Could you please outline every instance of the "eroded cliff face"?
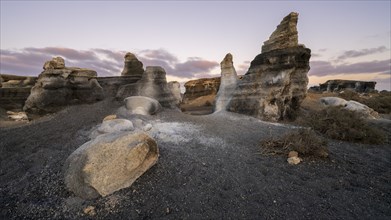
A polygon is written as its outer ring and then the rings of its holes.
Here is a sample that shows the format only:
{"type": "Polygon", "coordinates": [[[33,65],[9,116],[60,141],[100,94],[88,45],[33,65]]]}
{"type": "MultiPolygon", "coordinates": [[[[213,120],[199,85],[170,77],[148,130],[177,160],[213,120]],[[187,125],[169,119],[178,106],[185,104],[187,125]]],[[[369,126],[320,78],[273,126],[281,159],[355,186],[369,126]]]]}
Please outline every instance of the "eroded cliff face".
{"type": "Polygon", "coordinates": [[[209,95],[215,96],[217,93],[219,89],[220,85],[220,77],[217,77],[213,78],[204,78],[193,80],[191,80],[185,83],[185,87],[186,91],[185,91],[183,99],[183,103],[188,103],[200,97],[207,96],[211,96],[209,95]]]}
{"type": "Polygon", "coordinates": [[[248,71],[238,83],[231,100],[227,108],[230,111],[250,115],[265,120],[274,121],[286,119],[294,119],[295,113],[299,108],[301,103],[306,96],[308,80],[307,74],[310,69],[309,62],[311,51],[303,45],[299,45],[297,39],[297,31],[296,27],[299,14],[292,12],[282,20],[280,24],[267,41],[265,41],[262,49],[262,53],[256,56],[252,62],[248,71]]]}
{"type": "Polygon", "coordinates": [[[143,65],[143,63],[137,59],[137,57],[133,54],[129,52],[124,56],[124,68],[121,74],[123,76],[133,76],[135,79],[140,80],[144,72],[143,65]]]}
{"type": "Polygon", "coordinates": [[[375,89],[376,82],[374,81],[367,81],[347,80],[341,80],[335,79],[337,80],[329,80],[324,83],[320,84],[318,88],[320,90],[318,91],[337,92],[342,91],[348,89],[353,90],[360,93],[374,91],[375,89]]]}
{"type": "Polygon", "coordinates": [[[38,112],[53,112],[65,105],[76,103],[85,103],[98,101],[104,99],[103,90],[96,79],[97,75],[96,71],[88,69],[73,67],[65,67],[64,60],[60,57],[56,57],[44,64],[44,71],[39,76],[37,81],[32,89],[30,94],[25,103],[23,108],[25,111],[38,112]]]}

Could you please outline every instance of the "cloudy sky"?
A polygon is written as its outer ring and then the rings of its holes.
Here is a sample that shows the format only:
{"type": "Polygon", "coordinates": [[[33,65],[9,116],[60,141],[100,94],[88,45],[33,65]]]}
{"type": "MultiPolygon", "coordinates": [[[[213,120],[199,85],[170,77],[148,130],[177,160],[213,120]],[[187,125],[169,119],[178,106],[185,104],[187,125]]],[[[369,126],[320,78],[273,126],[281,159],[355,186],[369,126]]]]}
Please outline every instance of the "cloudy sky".
{"type": "Polygon", "coordinates": [[[168,74],[168,80],[176,80],[182,82],[195,78],[219,76],[220,72],[219,64],[227,52],[233,54],[235,68],[239,74],[244,74],[255,56],[261,52],[261,47],[283,18],[292,11],[299,12],[298,30],[299,34],[299,42],[312,50],[311,69],[309,73],[310,85],[316,85],[330,79],[349,79],[378,81],[376,88],[391,90],[390,14],[391,8],[390,1],[228,1],[7,1],[1,0],[0,27],[0,74],[37,75],[42,71],[43,63],[55,56],[64,56],[67,66],[87,67],[96,70],[99,76],[119,76],[123,66],[123,58],[126,52],[133,52],[146,66],[155,65],[163,66],[168,74]]]}

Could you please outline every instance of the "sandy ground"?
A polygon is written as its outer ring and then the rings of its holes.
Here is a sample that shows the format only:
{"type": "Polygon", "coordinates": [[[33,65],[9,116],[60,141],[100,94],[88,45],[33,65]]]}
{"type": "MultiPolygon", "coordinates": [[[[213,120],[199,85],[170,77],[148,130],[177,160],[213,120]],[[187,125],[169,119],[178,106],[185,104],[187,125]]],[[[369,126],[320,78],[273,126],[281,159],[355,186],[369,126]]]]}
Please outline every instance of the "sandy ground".
{"type": "Polygon", "coordinates": [[[334,141],[330,141],[330,159],[318,161],[306,160],[297,166],[289,165],[285,157],[273,156],[263,156],[259,154],[259,141],[267,137],[281,135],[295,128],[291,126],[263,122],[251,117],[230,113],[197,116],[184,114],[178,111],[166,110],[154,116],[141,118],[152,124],[154,128],[148,132],[157,140],[161,154],[158,163],[137,180],[131,187],[121,190],[109,196],[92,200],[82,200],[66,190],[63,179],[63,165],[67,157],[76,149],[88,140],[89,132],[107,115],[117,112],[120,104],[108,100],[91,105],[72,106],[60,112],[29,123],[0,129],[0,219],[77,219],[81,218],[108,219],[389,219],[391,214],[391,147],[387,144],[380,146],[373,146],[334,141]],[[95,215],[82,212],[88,206],[94,207],[95,215]]]}

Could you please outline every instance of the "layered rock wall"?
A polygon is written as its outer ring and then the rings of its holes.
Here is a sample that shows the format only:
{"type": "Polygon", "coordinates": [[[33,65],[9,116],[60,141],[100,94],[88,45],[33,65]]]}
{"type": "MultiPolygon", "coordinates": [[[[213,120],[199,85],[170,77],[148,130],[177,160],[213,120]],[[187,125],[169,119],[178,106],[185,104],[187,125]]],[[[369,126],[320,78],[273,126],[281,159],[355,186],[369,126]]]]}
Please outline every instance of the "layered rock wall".
{"type": "Polygon", "coordinates": [[[235,90],[231,101],[228,106],[229,111],[246,114],[266,120],[274,121],[294,118],[295,114],[306,95],[308,80],[307,74],[310,68],[309,61],[311,55],[311,51],[303,45],[299,45],[297,39],[297,29],[296,29],[298,14],[293,12],[286,16],[271,36],[269,40],[264,42],[261,54],[257,55],[251,63],[249,70],[238,84],[235,90]]]}
{"type": "Polygon", "coordinates": [[[221,79],[220,77],[217,77],[213,78],[205,78],[194,80],[189,81],[184,84],[186,90],[183,99],[183,103],[187,103],[191,102],[191,101],[203,96],[207,96],[211,95],[215,96],[219,90],[221,79]]]}
{"type": "Polygon", "coordinates": [[[25,111],[40,112],[50,112],[55,111],[66,105],[76,103],[88,103],[104,99],[103,90],[96,79],[97,74],[94,70],[72,67],[65,67],[64,61],[60,56],[52,60],[45,63],[44,66],[44,71],[40,74],[36,83],[31,90],[31,93],[25,103],[23,108],[25,111]]]}
{"type": "Polygon", "coordinates": [[[0,107],[9,110],[15,109],[19,109],[19,110],[23,108],[25,102],[30,94],[31,89],[34,85],[38,77],[22,76],[10,75],[4,74],[0,74],[0,107]]]}
{"type": "Polygon", "coordinates": [[[376,82],[372,81],[367,81],[347,80],[329,80],[319,86],[319,91],[335,92],[342,91],[348,89],[361,93],[374,91],[375,89],[376,82]]]}

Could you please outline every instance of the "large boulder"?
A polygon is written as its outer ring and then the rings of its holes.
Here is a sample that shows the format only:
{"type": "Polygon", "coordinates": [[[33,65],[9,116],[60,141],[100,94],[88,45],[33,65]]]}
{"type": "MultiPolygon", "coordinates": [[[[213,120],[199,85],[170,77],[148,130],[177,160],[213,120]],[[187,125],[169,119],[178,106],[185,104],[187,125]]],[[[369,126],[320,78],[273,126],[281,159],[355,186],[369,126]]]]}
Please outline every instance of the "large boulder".
{"type": "Polygon", "coordinates": [[[142,96],[132,96],[130,97],[129,97],[124,100],[126,109],[132,114],[151,115],[155,114],[160,111],[161,107],[160,103],[156,100],[148,97],[142,96]]]}
{"type": "Polygon", "coordinates": [[[306,96],[308,80],[307,74],[310,68],[309,61],[311,55],[311,51],[303,45],[299,45],[297,41],[297,31],[296,29],[298,14],[293,12],[286,16],[267,41],[263,45],[261,54],[257,55],[252,62],[248,71],[239,82],[234,92],[231,101],[228,105],[227,110],[234,112],[250,115],[265,120],[275,121],[286,119],[294,119],[297,111],[306,96]]]}
{"type": "Polygon", "coordinates": [[[137,57],[133,54],[129,52],[125,55],[124,67],[123,72],[122,70],[121,76],[132,76],[136,78],[141,79],[142,76],[144,72],[143,65],[143,63],[137,59],[137,57]]]}
{"type": "Polygon", "coordinates": [[[353,100],[347,101],[344,99],[337,97],[322,97],[321,99],[320,97],[320,102],[326,107],[340,107],[347,110],[356,112],[357,113],[363,118],[370,119],[375,119],[379,118],[379,116],[378,112],[377,112],[371,108],[363,104],[353,100]]]}
{"type": "Polygon", "coordinates": [[[177,108],[177,100],[168,85],[166,78],[166,72],[162,67],[158,66],[148,66],[145,71],[141,79],[137,83],[121,86],[118,91],[117,96],[118,99],[123,99],[130,96],[144,96],[152,98],[158,100],[160,104],[164,107],[173,108],[177,108]]]}
{"type": "Polygon", "coordinates": [[[220,64],[221,66],[221,81],[219,89],[216,97],[215,106],[215,112],[224,111],[225,111],[228,104],[232,97],[232,95],[236,87],[237,83],[237,74],[235,69],[233,65],[233,59],[232,54],[228,53],[220,64]]]}
{"type": "Polygon", "coordinates": [[[106,196],[118,190],[131,186],[133,182],[157,162],[159,151],[156,142],[145,133],[137,133],[121,132],[119,133],[112,133],[101,135],[95,139],[86,143],[81,146],[69,156],[65,163],[65,183],[68,189],[80,197],[86,199],[96,198],[100,196],[106,196]]]}
{"type": "Polygon", "coordinates": [[[91,103],[104,99],[103,90],[97,80],[97,75],[96,71],[88,69],[73,67],[65,67],[63,64],[64,59],[58,57],[45,63],[43,72],[39,76],[37,81],[31,91],[31,93],[27,99],[23,108],[25,111],[40,112],[50,112],[55,111],[66,105],[74,103],[91,103]]]}

